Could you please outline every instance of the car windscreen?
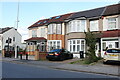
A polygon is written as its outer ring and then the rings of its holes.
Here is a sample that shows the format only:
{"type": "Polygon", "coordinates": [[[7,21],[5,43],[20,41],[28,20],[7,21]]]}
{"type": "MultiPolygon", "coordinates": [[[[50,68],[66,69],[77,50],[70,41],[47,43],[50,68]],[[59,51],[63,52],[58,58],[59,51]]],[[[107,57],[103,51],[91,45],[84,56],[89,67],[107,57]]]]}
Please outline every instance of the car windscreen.
{"type": "Polygon", "coordinates": [[[60,52],[62,50],[60,49],[53,49],[55,50],[51,50],[50,53],[53,52],[60,52]]]}
{"type": "Polygon", "coordinates": [[[111,49],[107,50],[107,53],[120,53],[120,50],[114,49],[111,49]]]}

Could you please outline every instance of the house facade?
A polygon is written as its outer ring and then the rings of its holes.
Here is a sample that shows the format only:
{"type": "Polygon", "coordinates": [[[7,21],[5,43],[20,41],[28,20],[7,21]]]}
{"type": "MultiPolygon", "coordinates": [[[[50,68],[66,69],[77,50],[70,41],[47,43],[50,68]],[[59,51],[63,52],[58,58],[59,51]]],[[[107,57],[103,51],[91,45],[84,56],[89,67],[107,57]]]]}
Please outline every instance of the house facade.
{"type": "MultiPolygon", "coordinates": [[[[66,38],[65,36],[66,40],[65,39],[66,43],[66,48],[71,52],[72,52],[74,57],[78,57],[79,59],[80,55],[80,51],[83,51],[84,53],[88,50],[87,49],[85,38],[85,31],[86,33],[89,29],[91,32],[98,33],[101,31],[102,31],[102,24],[103,24],[102,22],[101,15],[103,12],[105,8],[106,7],[101,7],[103,8],[99,8],[85,11],[77,12],[70,17],[66,20],[68,24],[67,23],[66,32],[66,38]]],[[[100,50],[100,38],[98,38],[96,46],[97,47],[96,50],[96,54],[98,54],[100,50]]]]}
{"type": "Polygon", "coordinates": [[[29,46],[28,47],[28,51],[33,51],[37,48],[42,49],[44,48],[39,46],[41,46],[41,42],[46,44],[42,44],[46,47],[44,47],[45,51],[49,51],[53,49],[59,49],[64,48],[68,50],[72,53],[73,53],[74,57],[80,57],[80,51],[84,52],[84,54],[87,50],[87,47],[85,39],[85,32],[88,32],[88,30],[96,34],[100,34],[99,33],[101,34],[97,36],[96,51],[96,55],[97,57],[100,52],[101,54],[102,58],[104,54],[103,54],[106,47],[111,48],[120,48],[120,8],[120,4],[114,4],[116,5],[112,5],[98,8],[89,10],[72,13],[56,16],[52,17],[48,19],[41,20],[37,22],[28,28],[29,30],[29,38],[30,39],[26,40],[29,46]],[[34,47],[37,45],[39,47],[34,47]],[[33,47],[30,47],[31,46],[33,47]]]}
{"type": "Polygon", "coordinates": [[[65,19],[72,15],[72,13],[68,14],[66,14],[57,16],[51,17],[48,22],[48,28],[47,41],[48,39],[47,43],[49,44],[47,44],[48,48],[48,52],[49,51],[53,49],[58,49],[65,48],[65,28],[66,26],[65,19]]]}
{"type": "MultiPolygon", "coordinates": [[[[14,56],[15,56],[16,59],[18,55],[18,51],[21,46],[21,39],[22,37],[15,28],[11,27],[7,27],[5,28],[0,28],[0,49],[1,51],[4,50],[7,52],[10,51],[12,51],[14,56]]],[[[4,56],[4,55],[3,54],[3,56],[4,56]]]]}
{"type": "Polygon", "coordinates": [[[47,43],[47,26],[46,25],[48,21],[48,19],[42,19],[44,20],[40,20],[34,24],[29,27],[28,26],[29,32],[29,38],[26,40],[25,40],[27,44],[27,49],[26,49],[28,53],[28,54],[33,55],[34,55],[34,52],[37,48],[39,51],[40,52],[46,52],[47,50],[47,45],[46,47],[47,43]]]}
{"type": "Polygon", "coordinates": [[[111,48],[120,48],[120,39],[119,41],[120,37],[120,4],[116,4],[116,5],[107,6],[105,12],[103,14],[103,33],[102,31],[103,34],[101,38],[101,54],[103,57],[104,53],[106,47],[111,48]]]}

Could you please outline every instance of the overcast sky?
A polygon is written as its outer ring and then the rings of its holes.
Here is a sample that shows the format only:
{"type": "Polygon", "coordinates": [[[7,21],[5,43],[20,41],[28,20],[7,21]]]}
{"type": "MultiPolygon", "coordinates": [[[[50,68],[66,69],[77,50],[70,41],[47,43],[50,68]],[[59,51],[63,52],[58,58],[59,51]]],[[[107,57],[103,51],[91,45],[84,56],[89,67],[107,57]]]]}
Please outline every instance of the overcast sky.
{"type": "MultiPolygon", "coordinates": [[[[91,1],[93,2],[87,2],[91,0],[85,1],[86,0],[77,1],[73,2],[74,0],[68,2],[69,1],[64,0],[62,0],[67,2],[55,2],[54,0],[51,3],[50,1],[48,2],[45,0],[43,0],[47,2],[43,2],[34,0],[35,1],[31,1],[27,2],[29,1],[24,2],[20,1],[19,6],[20,10],[19,8],[19,25],[18,30],[23,37],[22,38],[22,42],[26,39],[28,38],[28,30],[27,28],[34,23],[41,19],[46,18],[47,18],[58,15],[65,14],[67,13],[80,11],[87,10],[91,9],[105,6],[109,5],[116,4],[120,1],[118,0],[112,0],[114,1],[105,0],[103,1],[99,0],[99,2],[94,0],[91,1]]],[[[13,2],[4,1],[2,2],[0,2],[0,11],[3,13],[0,13],[0,17],[3,17],[0,19],[1,25],[0,23],[0,27],[14,27],[16,28],[17,11],[17,8],[18,2],[12,1],[13,2]]]]}

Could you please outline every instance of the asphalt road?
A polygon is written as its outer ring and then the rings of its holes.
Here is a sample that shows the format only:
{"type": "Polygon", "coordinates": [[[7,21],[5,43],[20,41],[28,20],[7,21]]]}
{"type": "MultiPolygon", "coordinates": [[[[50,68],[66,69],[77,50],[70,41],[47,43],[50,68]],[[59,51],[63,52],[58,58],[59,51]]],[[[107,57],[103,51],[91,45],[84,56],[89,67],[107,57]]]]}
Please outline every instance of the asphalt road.
{"type": "Polygon", "coordinates": [[[72,71],[62,70],[58,70],[45,67],[41,66],[38,66],[40,67],[34,65],[20,64],[6,62],[2,62],[2,78],[115,78],[115,77],[107,75],[95,74],[91,73],[79,72],[72,71]]]}

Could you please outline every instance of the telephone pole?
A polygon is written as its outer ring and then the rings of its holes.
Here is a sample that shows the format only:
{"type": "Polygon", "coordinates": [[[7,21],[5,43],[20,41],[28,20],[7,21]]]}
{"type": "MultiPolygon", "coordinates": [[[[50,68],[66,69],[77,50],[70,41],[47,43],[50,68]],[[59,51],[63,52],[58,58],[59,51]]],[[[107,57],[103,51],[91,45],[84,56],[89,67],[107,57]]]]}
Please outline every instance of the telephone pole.
{"type": "Polygon", "coordinates": [[[19,26],[18,22],[19,24],[19,2],[18,0],[18,4],[17,13],[17,30],[19,26]]]}

